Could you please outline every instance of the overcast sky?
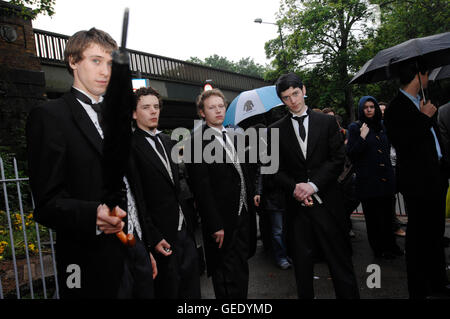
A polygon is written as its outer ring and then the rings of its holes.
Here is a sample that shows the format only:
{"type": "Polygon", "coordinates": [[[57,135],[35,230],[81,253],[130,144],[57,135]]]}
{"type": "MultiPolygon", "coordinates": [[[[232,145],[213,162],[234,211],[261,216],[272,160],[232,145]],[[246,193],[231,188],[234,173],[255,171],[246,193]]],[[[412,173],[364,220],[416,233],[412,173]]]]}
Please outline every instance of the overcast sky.
{"type": "Polygon", "coordinates": [[[196,56],[202,59],[213,54],[224,56],[234,61],[250,56],[258,63],[264,65],[270,62],[265,55],[264,46],[265,42],[278,36],[278,29],[276,25],[254,23],[254,18],[260,18],[268,22],[276,22],[276,14],[279,9],[280,0],[121,0],[56,0],[55,13],[52,17],[40,15],[33,22],[33,27],[44,30],[68,35],[94,27],[107,31],[119,44],[121,40],[121,32],[124,8],[128,7],[130,11],[127,46],[128,48],[178,59],[185,60],[192,56],[196,56]]]}

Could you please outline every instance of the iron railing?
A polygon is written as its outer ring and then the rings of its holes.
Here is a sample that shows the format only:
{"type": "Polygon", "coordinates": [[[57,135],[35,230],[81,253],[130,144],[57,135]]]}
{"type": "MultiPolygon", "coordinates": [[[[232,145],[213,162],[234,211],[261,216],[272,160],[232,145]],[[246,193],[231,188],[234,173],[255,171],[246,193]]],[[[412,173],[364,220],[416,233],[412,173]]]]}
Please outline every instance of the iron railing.
{"type": "Polygon", "coordinates": [[[0,181],[2,185],[0,192],[3,196],[5,206],[0,206],[0,299],[11,298],[25,298],[38,299],[59,298],[55,256],[53,232],[33,221],[32,213],[26,214],[29,209],[34,210],[34,205],[28,185],[28,178],[19,176],[16,159],[13,159],[13,166],[9,167],[8,174],[13,170],[13,178],[7,178],[7,172],[2,158],[0,158],[0,181]],[[23,200],[28,197],[28,203],[23,200]],[[49,287],[48,283],[52,283],[52,287],[49,287]],[[22,193],[25,189],[27,194],[22,193]]]}
{"type": "MultiPolygon", "coordinates": [[[[144,78],[185,83],[202,86],[207,79],[212,79],[216,87],[223,89],[227,89],[237,91],[244,91],[269,85],[271,84],[260,78],[218,69],[184,61],[161,56],[144,52],[133,50],[129,50],[130,54],[131,69],[134,75],[138,75],[144,78]]],[[[64,50],[69,37],[65,35],[55,33],[37,29],[34,29],[37,56],[43,64],[64,65],[64,50]]]]}

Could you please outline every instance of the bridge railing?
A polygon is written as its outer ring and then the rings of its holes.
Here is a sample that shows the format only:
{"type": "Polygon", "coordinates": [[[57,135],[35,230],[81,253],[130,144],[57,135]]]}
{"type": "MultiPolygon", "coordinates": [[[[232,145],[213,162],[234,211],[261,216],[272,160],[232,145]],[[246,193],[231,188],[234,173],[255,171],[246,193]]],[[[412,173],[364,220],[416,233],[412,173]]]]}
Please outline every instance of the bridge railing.
{"type": "MultiPolygon", "coordinates": [[[[260,78],[240,74],[224,70],[217,69],[193,63],[152,54],[134,50],[129,50],[130,54],[131,69],[133,73],[149,79],[158,79],[166,81],[174,81],[197,85],[203,85],[206,79],[212,79],[215,86],[220,88],[241,91],[248,90],[271,84],[260,78]]],[[[37,55],[43,64],[55,64],[64,65],[64,51],[68,36],[42,30],[34,29],[36,47],[37,55]]]]}

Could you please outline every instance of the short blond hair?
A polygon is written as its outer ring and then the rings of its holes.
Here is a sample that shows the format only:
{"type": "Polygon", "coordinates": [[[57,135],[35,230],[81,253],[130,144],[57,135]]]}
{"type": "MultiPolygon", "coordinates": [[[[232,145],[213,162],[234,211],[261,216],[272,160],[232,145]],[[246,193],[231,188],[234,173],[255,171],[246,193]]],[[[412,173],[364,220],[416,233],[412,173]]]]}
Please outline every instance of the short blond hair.
{"type": "Polygon", "coordinates": [[[200,110],[204,111],[204,101],[208,98],[212,96],[217,96],[221,98],[226,106],[227,106],[227,102],[225,97],[221,90],[214,88],[214,89],[203,91],[197,98],[196,104],[197,106],[197,112],[200,117],[200,110]]]}

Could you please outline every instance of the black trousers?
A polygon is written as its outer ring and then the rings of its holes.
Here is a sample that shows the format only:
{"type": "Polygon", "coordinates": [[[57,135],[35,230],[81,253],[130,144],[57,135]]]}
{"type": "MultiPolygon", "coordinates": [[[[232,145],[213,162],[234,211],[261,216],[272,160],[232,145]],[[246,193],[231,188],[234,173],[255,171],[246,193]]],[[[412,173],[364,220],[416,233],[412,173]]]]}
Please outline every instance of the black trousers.
{"type": "Polygon", "coordinates": [[[182,230],[177,232],[177,237],[174,243],[170,243],[173,251],[170,256],[163,256],[157,253],[156,258],[158,270],[158,275],[155,279],[155,297],[158,299],[201,299],[200,286],[200,278],[197,248],[193,237],[190,235],[185,226],[183,226],[182,230]]]}
{"type": "Polygon", "coordinates": [[[359,290],[357,285],[352,262],[349,238],[346,232],[333,215],[322,205],[318,205],[310,208],[303,207],[299,208],[297,212],[290,211],[288,216],[287,233],[288,246],[293,261],[298,295],[298,299],[314,299],[314,293],[313,284],[314,250],[317,246],[322,252],[323,256],[329,267],[337,298],[354,299],[359,298],[359,290]]]}
{"type": "Polygon", "coordinates": [[[117,297],[119,299],[150,299],[154,298],[153,271],[149,254],[145,248],[143,242],[136,237],[136,245],[132,247],[127,247],[127,256],[124,263],[124,270],[120,286],[117,297]]]}
{"type": "Polygon", "coordinates": [[[409,298],[420,299],[430,295],[437,291],[449,282],[446,272],[445,249],[443,239],[445,231],[445,213],[446,193],[448,185],[446,181],[442,180],[438,191],[427,191],[425,186],[422,194],[417,194],[410,192],[403,192],[408,218],[405,247],[406,253],[406,263],[408,283],[409,298]]]}
{"type": "Polygon", "coordinates": [[[239,219],[238,226],[234,234],[228,234],[232,236],[231,242],[225,247],[220,248],[223,249],[220,254],[218,265],[212,274],[212,281],[216,299],[247,299],[248,292],[249,272],[248,262],[250,235],[249,234],[249,217],[244,208],[243,211],[239,219]]]}
{"type": "Polygon", "coordinates": [[[367,199],[361,201],[365,218],[367,234],[369,243],[375,255],[379,256],[384,252],[391,251],[395,251],[397,247],[395,237],[392,231],[392,204],[393,196],[389,196],[387,197],[379,197],[367,199]]]}

